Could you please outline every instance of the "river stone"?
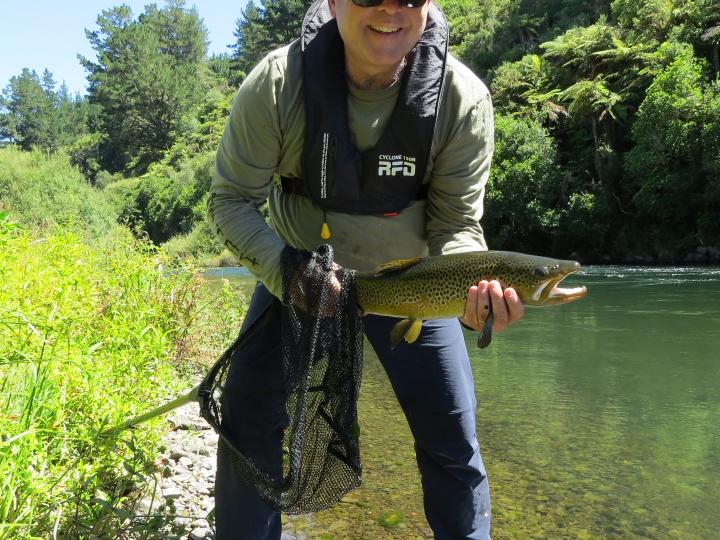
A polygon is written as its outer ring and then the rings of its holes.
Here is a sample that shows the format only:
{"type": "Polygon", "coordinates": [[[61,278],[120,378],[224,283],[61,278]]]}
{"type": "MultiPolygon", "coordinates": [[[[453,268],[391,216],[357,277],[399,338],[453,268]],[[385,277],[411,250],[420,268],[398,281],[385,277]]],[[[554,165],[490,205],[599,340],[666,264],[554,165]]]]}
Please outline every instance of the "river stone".
{"type": "Polygon", "coordinates": [[[211,494],[209,486],[204,482],[200,481],[202,482],[197,482],[194,487],[195,487],[195,490],[198,494],[203,495],[209,496],[211,494]]]}
{"type": "Polygon", "coordinates": [[[203,431],[211,429],[210,425],[206,422],[202,420],[198,421],[194,420],[183,422],[178,426],[178,429],[186,430],[199,431],[203,431]]]}
{"type": "Polygon", "coordinates": [[[202,527],[200,527],[192,530],[189,535],[189,538],[195,540],[200,540],[204,539],[208,537],[209,529],[202,527]]]}
{"type": "Polygon", "coordinates": [[[174,499],[180,497],[183,493],[183,491],[178,488],[173,486],[163,490],[163,497],[166,499],[174,499]]]}
{"type": "Polygon", "coordinates": [[[190,522],[189,527],[190,529],[207,528],[208,528],[208,523],[206,519],[202,518],[200,519],[194,519],[196,520],[190,522]]]}
{"type": "Polygon", "coordinates": [[[184,528],[188,527],[191,521],[191,518],[184,516],[176,516],[173,521],[173,522],[177,527],[184,528]]]}
{"type": "Polygon", "coordinates": [[[140,501],[137,506],[137,510],[142,513],[149,513],[153,507],[154,503],[153,499],[149,497],[143,497],[140,501]]]}
{"type": "Polygon", "coordinates": [[[175,461],[179,460],[183,457],[188,455],[187,452],[180,448],[174,447],[171,452],[170,454],[170,458],[175,461]]]}
{"type": "Polygon", "coordinates": [[[171,477],[174,483],[185,483],[192,478],[192,475],[185,469],[181,466],[178,466],[178,470],[177,474],[176,474],[171,477]]]}

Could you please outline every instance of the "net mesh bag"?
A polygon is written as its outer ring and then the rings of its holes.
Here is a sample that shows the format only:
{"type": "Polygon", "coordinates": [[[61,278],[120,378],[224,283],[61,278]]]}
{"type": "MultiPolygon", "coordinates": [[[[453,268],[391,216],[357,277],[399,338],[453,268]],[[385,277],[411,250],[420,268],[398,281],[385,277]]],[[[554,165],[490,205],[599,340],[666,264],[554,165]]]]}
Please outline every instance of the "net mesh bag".
{"type": "Polygon", "coordinates": [[[286,410],[289,422],[283,433],[282,474],[272,474],[241,452],[223,432],[220,399],[229,371],[233,353],[253,331],[253,324],[246,328],[233,345],[221,356],[200,385],[199,396],[201,414],[218,433],[231,452],[235,469],[244,482],[255,486],[260,496],[277,509],[289,514],[312,512],[328,508],[361,483],[361,474],[357,421],[357,405],[362,369],[362,323],[356,301],[354,272],[334,266],[332,247],[324,244],[312,253],[286,247],[282,255],[283,293],[281,340],[283,380],[287,397],[286,410]]]}

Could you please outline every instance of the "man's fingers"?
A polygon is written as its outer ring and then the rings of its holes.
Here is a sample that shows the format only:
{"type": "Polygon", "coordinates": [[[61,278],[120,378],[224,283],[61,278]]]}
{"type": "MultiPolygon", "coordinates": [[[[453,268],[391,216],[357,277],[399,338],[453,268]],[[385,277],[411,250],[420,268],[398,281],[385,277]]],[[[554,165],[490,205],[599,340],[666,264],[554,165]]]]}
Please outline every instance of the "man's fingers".
{"type": "Polygon", "coordinates": [[[505,301],[509,312],[509,323],[511,324],[523,318],[524,314],[524,306],[519,297],[514,289],[510,288],[504,290],[505,301]]]}
{"type": "Polygon", "coordinates": [[[474,285],[469,288],[464,312],[460,320],[465,324],[479,331],[487,315],[489,305],[487,295],[487,281],[481,281],[478,285],[474,285]]]}
{"type": "Polygon", "coordinates": [[[511,324],[522,318],[524,314],[524,307],[515,290],[511,288],[503,289],[499,282],[495,280],[489,281],[482,280],[477,285],[469,288],[464,312],[461,321],[465,324],[477,330],[481,330],[489,312],[490,305],[492,305],[494,318],[493,323],[493,331],[497,332],[501,331],[511,324]]]}
{"type": "Polygon", "coordinates": [[[483,280],[478,283],[475,307],[475,312],[474,314],[479,328],[481,327],[488,315],[489,310],[488,287],[488,282],[483,280]]]}
{"type": "Polygon", "coordinates": [[[476,321],[476,315],[478,299],[477,290],[477,286],[471,286],[468,291],[467,300],[466,299],[465,309],[462,318],[463,323],[469,326],[475,327],[476,321]]]}
{"type": "Polygon", "coordinates": [[[508,307],[505,301],[503,290],[498,281],[494,280],[489,282],[487,289],[487,295],[489,300],[492,304],[494,317],[493,326],[493,331],[500,331],[508,325],[509,319],[508,307]]]}

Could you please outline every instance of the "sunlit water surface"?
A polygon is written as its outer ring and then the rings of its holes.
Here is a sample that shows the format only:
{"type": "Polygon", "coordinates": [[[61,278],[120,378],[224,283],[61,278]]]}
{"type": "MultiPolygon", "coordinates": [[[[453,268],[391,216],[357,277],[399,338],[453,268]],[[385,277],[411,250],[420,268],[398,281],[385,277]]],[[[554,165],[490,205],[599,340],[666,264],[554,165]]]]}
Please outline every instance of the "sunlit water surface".
{"type": "MultiPolygon", "coordinates": [[[[701,539],[720,538],[720,268],[644,268],[603,266],[586,268],[565,283],[588,285],[588,297],[576,303],[549,308],[530,308],[522,322],[495,337],[488,350],[475,348],[476,334],[465,334],[472,360],[478,404],[478,434],[493,493],[493,538],[660,538],[701,539]]],[[[286,529],[311,538],[432,538],[423,516],[421,495],[410,434],[382,369],[366,341],[364,378],[359,406],[364,473],[363,486],[333,509],[313,515],[287,518],[286,529]]],[[[240,277],[250,287],[250,278],[240,277]]]]}

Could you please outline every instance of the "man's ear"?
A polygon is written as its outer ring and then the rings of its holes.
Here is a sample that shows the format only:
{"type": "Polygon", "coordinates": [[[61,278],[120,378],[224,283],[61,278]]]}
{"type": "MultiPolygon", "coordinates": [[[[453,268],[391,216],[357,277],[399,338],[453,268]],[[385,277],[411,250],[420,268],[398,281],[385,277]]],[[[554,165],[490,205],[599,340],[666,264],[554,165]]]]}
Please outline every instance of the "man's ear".
{"type": "Polygon", "coordinates": [[[331,14],[334,19],[336,16],[336,9],[335,11],[336,5],[336,0],[328,0],[328,3],[331,14]]]}

